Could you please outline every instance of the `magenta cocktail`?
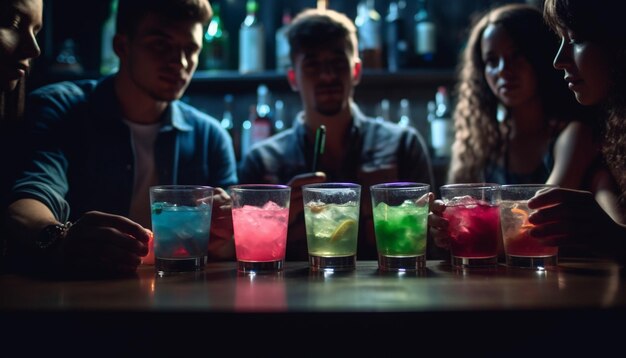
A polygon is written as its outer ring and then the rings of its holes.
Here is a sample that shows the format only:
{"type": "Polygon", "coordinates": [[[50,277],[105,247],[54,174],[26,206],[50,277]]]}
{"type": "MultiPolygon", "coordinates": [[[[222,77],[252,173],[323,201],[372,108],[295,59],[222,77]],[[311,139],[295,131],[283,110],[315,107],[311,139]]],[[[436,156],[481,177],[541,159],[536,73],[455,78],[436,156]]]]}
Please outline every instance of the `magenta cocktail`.
{"type": "Polygon", "coordinates": [[[446,208],[442,215],[449,223],[450,248],[453,264],[462,267],[485,266],[493,266],[497,264],[498,249],[501,238],[500,221],[500,214],[498,205],[499,195],[499,186],[494,184],[455,184],[441,187],[442,195],[446,208]]]}

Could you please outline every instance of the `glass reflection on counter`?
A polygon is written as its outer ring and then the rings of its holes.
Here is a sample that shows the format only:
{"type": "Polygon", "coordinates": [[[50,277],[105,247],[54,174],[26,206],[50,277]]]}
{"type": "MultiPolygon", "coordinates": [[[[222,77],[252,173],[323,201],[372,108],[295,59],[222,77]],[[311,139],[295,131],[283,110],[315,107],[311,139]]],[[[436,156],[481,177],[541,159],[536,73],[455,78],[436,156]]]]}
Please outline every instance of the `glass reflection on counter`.
{"type": "Polygon", "coordinates": [[[287,311],[287,303],[286,290],[283,272],[267,275],[245,274],[238,274],[236,279],[235,290],[235,301],[234,306],[235,311],[287,311]]]}

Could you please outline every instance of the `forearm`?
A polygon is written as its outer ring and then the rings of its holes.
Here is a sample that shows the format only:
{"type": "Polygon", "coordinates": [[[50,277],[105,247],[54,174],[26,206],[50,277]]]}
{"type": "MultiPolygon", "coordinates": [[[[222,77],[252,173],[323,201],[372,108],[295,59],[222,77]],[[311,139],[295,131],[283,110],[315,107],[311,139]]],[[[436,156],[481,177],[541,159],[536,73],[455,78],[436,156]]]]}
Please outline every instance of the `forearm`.
{"type": "Polygon", "coordinates": [[[7,227],[9,235],[9,240],[24,248],[30,248],[37,237],[46,226],[59,223],[50,209],[45,205],[39,201],[34,199],[19,199],[11,204],[8,208],[7,213],[7,227]]]}

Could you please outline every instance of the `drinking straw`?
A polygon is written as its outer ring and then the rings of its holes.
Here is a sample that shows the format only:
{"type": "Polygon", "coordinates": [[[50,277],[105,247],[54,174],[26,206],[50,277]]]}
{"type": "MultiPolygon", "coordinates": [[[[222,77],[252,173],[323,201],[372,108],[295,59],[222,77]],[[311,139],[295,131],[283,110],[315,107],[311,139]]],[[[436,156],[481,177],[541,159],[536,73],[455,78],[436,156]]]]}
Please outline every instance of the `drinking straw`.
{"type": "Polygon", "coordinates": [[[315,141],[314,148],[314,153],[312,169],[313,172],[316,172],[318,167],[319,158],[324,152],[326,132],[326,128],[325,125],[321,125],[316,131],[315,141]]]}

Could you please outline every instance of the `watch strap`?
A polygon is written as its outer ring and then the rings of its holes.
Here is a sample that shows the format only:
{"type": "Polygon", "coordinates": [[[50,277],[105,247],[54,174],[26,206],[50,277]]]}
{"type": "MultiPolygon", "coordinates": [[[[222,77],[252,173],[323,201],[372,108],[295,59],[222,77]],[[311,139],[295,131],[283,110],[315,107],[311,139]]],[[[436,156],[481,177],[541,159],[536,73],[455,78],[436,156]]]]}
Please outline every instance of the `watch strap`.
{"type": "Polygon", "coordinates": [[[60,242],[67,234],[68,231],[71,226],[71,222],[67,222],[66,224],[52,224],[45,227],[44,228],[35,242],[36,247],[41,250],[49,250],[57,246],[60,242]]]}

